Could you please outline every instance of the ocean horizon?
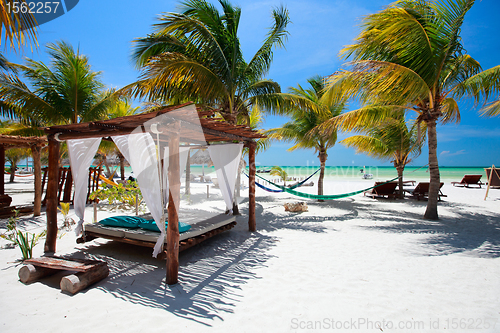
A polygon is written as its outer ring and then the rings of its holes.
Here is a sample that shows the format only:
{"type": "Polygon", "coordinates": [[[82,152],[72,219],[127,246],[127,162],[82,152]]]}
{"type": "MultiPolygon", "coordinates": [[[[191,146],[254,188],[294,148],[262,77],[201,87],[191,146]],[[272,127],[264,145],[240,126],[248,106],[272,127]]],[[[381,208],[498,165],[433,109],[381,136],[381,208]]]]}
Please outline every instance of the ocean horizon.
{"type": "MultiPolygon", "coordinates": [[[[362,179],[364,173],[373,175],[373,180],[380,180],[385,181],[397,177],[397,170],[392,166],[356,166],[326,166],[325,171],[325,179],[330,180],[344,180],[349,181],[362,179]]],[[[484,168],[492,167],[490,166],[478,166],[474,167],[466,166],[440,166],[440,177],[442,181],[460,181],[465,174],[482,174],[482,182],[487,182],[484,168]]],[[[308,166],[281,166],[287,173],[289,177],[296,178],[302,178],[307,177],[319,169],[319,166],[310,165],[308,166]]],[[[409,180],[424,181],[429,179],[429,175],[427,166],[407,166],[404,171],[404,179],[409,180]]],[[[195,175],[205,174],[206,175],[215,174],[215,170],[213,166],[210,167],[198,165],[191,165],[191,173],[195,175]]],[[[268,173],[259,172],[259,171],[268,170],[273,166],[258,165],[257,170],[259,175],[267,179],[272,178],[268,173]]],[[[126,167],[126,174],[128,178],[132,171],[130,167],[126,167]]],[[[319,171],[311,179],[319,178],[319,171]]],[[[17,168],[24,168],[27,164],[22,164],[17,168]]],[[[115,173],[118,177],[119,170],[115,173]]],[[[245,170],[248,172],[248,165],[245,170]]]]}

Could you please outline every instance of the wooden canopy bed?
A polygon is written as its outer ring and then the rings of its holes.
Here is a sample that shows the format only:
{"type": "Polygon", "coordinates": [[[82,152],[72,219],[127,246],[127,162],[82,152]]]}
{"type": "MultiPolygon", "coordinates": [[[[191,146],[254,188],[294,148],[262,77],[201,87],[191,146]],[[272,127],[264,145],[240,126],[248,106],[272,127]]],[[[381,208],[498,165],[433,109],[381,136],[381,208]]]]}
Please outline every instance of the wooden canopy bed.
{"type": "MultiPolygon", "coordinates": [[[[144,132],[145,123],[156,117],[182,111],[183,108],[195,109],[193,102],[169,107],[160,111],[123,117],[107,120],[65,125],[54,126],[45,128],[49,145],[49,158],[47,192],[47,236],[44,250],[47,254],[56,252],[57,228],[57,185],[59,169],[59,146],[61,141],[74,139],[103,138],[108,140],[113,136],[130,134],[139,128],[144,132]]],[[[197,145],[216,142],[240,142],[249,148],[249,213],[248,222],[250,231],[256,231],[255,202],[255,139],[265,137],[259,133],[244,125],[233,125],[213,116],[213,112],[194,109],[198,119],[182,119],[169,124],[162,127],[170,133],[167,144],[171,152],[169,159],[168,180],[170,184],[180,184],[179,148],[180,144],[197,145]],[[205,141],[201,142],[194,133],[194,129],[190,122],[200,124],[205,141]]],[[[179,234],[178,223],[168,223],[165,243],[167,249],[163,253],[166,258],[166,266],[167,284],[174,284],[178,282],[179,252],[235,225],[234,217],[229,215],[220,215],[206,219],[198,219],[189,231],[183,234],[179,234]]],[[[154,232],[122,230],[115,228],[108,228],[93,224],[86,226],[86,230],[80,242],[86,241],[96,237],[101,237],[139,245],[152,246],[158,234],[154,232]]],[[[168,222],[179,221],[178,210],[174,203],[179,200],[181,186],[169,189],[168,208],[168,222]]]]}

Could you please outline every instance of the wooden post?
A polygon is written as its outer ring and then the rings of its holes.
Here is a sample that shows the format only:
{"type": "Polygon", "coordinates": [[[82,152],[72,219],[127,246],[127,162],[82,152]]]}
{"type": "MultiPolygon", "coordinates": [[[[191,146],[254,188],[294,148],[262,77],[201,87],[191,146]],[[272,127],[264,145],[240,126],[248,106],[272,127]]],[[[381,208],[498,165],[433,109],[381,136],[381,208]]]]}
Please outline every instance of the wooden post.
{"type": "Polygon", "coordinates": [[[249,226],[249,230],[252,232],[256,231],[256,227],[255,204],[255,176],[256,172],[255,159],[255,151],[256,145],[254,142],[250,142],[248,146],[249,148],[249,218],[248,222],[249,226]]]}
{"type": "Polygon", "coordinates": [[[190,157],[191,151],[189,150],[187,158],[186,168],[186,172],[185,189],[185,193],[186,195],[190,195],[190,181],[191,183],[190,177],[191,173],[190,168],[191,161],[190,163],[190,157]]]}
{"type": "Polygon", "coordinates": [[[94,215],[93,220],[94,223],[98,221],[97,218],[97,199],[98,198],[94,199],[93,204],[93,211],[94,215]]]}
{"type": "Polygon", "coordinates": [[[46,205],[47,227],[47,233],[44,252],[54,253],[56,250],[56,244],[58,227],[57,226],[57,216],[58,194],[59,159],[59,142],[55,140],[53,135],[48,135],[49,149],[49,153],[48,180],[46,194],[47,201],[46,205]]]}
{"type": "Polygon", "coordinates": [[[169,166],[168,170],[169,192],[168,214],[167,243],[166,281],[168,285],[176,284],[178,281],[179,257],[179,239],[178,218],[178,214],[177,210],[179,205],[180,197],[180,173],[179,152],[180,130],[180,122],[176,121],[173,125],[169,137],[169,166]]]}
{"type": "Polygon", "coordinates": [[[41,199],[42,194],[41,171],[41,147],[38,145],[32,145],[31,148],[33,160],[34,176],[34,216],[40,216],[41,212],[41,199]]]}
{"type": "Polygon", "coordinates": [[[5,147],[2,145],[0,145],[0,164],[1,162],[0,170],[1,174],[0,181],[0,195],[4,195],[5,193],[4,175],[5,173],[5,147]]]}
{"type": "Polygon", "coordinates": [[[209,185],[205,185],[207,186],[207,200],[209,197],[209,185]]]}
{"type": "Polygon", "coordinates": [[[490,187],[493,174],[493,173],[495,170],[495,165],[492,165],[490,173],[490,176],[488,180],[488,183],[485,196],[484,201],[488,196],[490,187]]]}

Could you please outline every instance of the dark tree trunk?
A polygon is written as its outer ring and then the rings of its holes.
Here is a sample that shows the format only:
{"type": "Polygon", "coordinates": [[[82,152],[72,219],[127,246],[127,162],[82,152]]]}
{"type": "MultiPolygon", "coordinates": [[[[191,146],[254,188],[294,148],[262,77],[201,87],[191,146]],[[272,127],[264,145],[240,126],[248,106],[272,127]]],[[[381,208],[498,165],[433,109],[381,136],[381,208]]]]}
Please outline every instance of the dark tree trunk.
{"type": "Polygon", "coordinates": [[[125,160],[124,156],[120,153],[118,155],[120,162],[120,176],[122,181],[125,180],[125,169],[124,160],[125,160]]]}
{"type": "Polygon", "coordinates": [[[404,166],[396,166],[397,172],[399,178],[398,179],[399,197],[400,199],[404,199],[403,183],[403,176],[404,166]]]}
{"type": "MultiPolygon", "coordinates": [[[[318,156],[320,160],[320,173],[318,181],[318,195],[323,195],[323,187],[325,170],[326,162],[328,156],[326,152],[326,150],[321,150],[318,156]]],[[[325,200],[320,200],[317,201],[323,202],[325,200]]]]}
{"type": "Polygon", "coordinates": [[[12,161],[11,166],[11,171],[9,179],[9,183],[13,183],[15,178],[15,172],[17,167],[17,163],[14,161],[12,161]]]}
{"type": "Polygon", "coordinates": [[[426,121],[427,124],[428,134],[429,166],[430,182],[427,207],[424,216],[425,219],[436,220],[438,219],[438,212],[437,208],[438,200],[438,196],[440,184],[440,176],[437,155],[437,142],[436,119],[431,119],[426,121]]]}

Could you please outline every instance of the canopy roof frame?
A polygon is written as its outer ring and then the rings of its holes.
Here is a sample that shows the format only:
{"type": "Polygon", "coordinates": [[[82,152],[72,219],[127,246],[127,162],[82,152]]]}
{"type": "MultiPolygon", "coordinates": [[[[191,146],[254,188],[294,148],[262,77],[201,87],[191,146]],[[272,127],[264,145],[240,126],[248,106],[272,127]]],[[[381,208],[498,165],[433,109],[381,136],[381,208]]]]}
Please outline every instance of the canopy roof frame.
{"type": "MultiPolygon", "coordinates": [[[[130,134],[140,126],[145,130],[143,124],[154,118],[194,104],[190,102],[179,105],[167,107],[162,110],[153,112],[127,116],[106,120],[64,125],[53,126],[44,128],[49,142],[49,174],[47,188],[47,235],[44,252],[51,253],[56,252],[57,228],[57,177],[59,165],[59,142],[72,139],[95,138],[99,137],[106,138],[113,136],[130,134]]],[[[220,118],[213,118],[213,111],[203,111],[197,108],[198,117],[206,142],[244,142],[245,146],[249,148],[249,217],[248,222],[250,231],[256,231],[255,208],[255,139],[265,138],[265,136],[245,125],[233,125],[220,118]]],[[[179,234],[176,223],[168,223],[167,238],[167,284],[177,284],[178,268],[178,244],[179,234]]],[[[205,144],[189,138],[189,120],[181,120],[183,124],[183,129],[172,146],[178,151],[179,143],[184,142],[196,144],[205,144]]],[[[168,205],[169,221],[178,220],[175,205],[168,205]]],[[[178,154],[172,154],[170,165],[179,167],[178,154]],[[177,159],[177,163],[172,164],[172,156],[177,159]]],[[[179,172],[172,171],[172,174],[179,176],[179,172]]]]}

